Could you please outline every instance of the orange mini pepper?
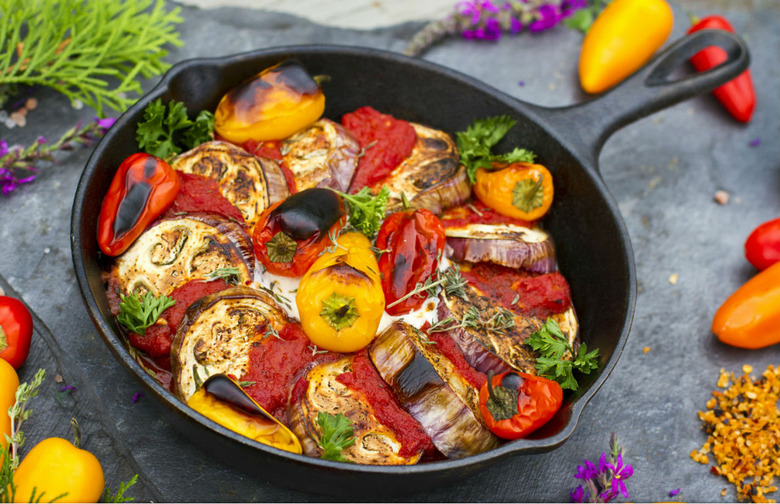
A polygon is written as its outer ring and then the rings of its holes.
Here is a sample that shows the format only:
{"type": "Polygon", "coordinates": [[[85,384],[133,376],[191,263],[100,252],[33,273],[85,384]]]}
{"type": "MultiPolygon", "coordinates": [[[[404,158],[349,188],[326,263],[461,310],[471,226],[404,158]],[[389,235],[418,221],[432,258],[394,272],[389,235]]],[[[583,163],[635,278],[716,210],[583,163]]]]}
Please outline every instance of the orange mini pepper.
{"type": "Polygon", "coordinates": [[[525,163],[513,163],[503,168],[493,171],[478,169],[476,173],[476,182],[473,188],[475,196],[483,203],[502,215],[528,221],[537,220],[546,214],[552,204],[554,192],[552,176],[544,165],[525,163]]]}
{"type": "Polygon", "coordinates": [[[663,44],[671,33],[673,22],[673,12],[666,0],[613,0],[598,16],[590,28],[584,39],[579,60],[579,75],[582,88],[588,93],[599,93],[614,86],[639,69],[663,44]]]}
{"type": "Polygon", "coordinates": [[[15,395],[20,382],[17,373],[11,364],[0,358],[0,463],[2,461],[7,448],[7,444],[5,439],[6,435],[10,437],[12,433],[11,428],[11,420],[8,414],[9,409],[16,403],[15,395]]]}
{"type": "Polygon", "coordinates": [[[738,347],[751,349],[762,348],[780,342],[780,261],[754,276],[729,297],[716,312],[712,324],[712,332],[724,343],[738,347]]]}

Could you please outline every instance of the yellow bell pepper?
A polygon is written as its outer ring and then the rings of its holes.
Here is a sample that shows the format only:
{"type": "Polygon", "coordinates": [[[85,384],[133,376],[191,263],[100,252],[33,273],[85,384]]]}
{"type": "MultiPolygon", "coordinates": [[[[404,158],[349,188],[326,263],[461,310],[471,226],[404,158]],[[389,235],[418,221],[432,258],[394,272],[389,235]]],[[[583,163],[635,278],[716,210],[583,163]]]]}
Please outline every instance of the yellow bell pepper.
{"type": "Polygon", "coordinates": [[[639,69],[656,51],[665,41],[671,33],[673,22],[673,12],[666,0],[613,0],[598,16],[590,28],[584,39],[579,60],[579,75],[582,88],[588,93],[599,93],[614,86],[639,69]]]}
{"type": "Polygon", "coordinates": [[[217,423],[233,431],[264,444],[297,454],[302,454],[302,448],[298,439],[291,431],[246,394],[239,384],[223,374],[218,374],[210,377],[204,383],[187,401],[187,405],[217,423]]]}
{"type": "Polygon", "coordinates": [[[59,503],[84,502],[96,503],[101,497],[105,483],[103,470],[98,460],[92,453],[78,448],[65,439],[53,437],[45,439],[32,448],[20,464],[12,478],[16,488],[14,502],[30,502],[34,492],[35,501],[49,502],[55,499],[59,503]]]}
{"type": "Polygon", "coordinates": [[[308,338],[319,348],[337,352],[355,352],[365,347],[374,339],[385,308],[385,299],[381,284],[378,264],[369,240],[360,232],[350,232],[342,235],[337,239],[337,243],[319,257],[303,277],[299,285],[296,300],[302,327],[308,338]]]}
{"type": "Polygon", "coordinates": [[[473,188],[475,196],[483,203],[502,215],[528,221],[533,221],[539,219],[546,214],[552,203],[554,194],[552,176],[544,165],[525,163],[514,163],[502,169],[491,171],[479,168],[476,173],[476,182],[473,188]]]}
{"type": "Polygon", "coordinates": [[[261,141],[285,139],[315,122],[324,113],[325,97],[319,85],[298,62],[287,61],[265,70],[230,90],[221,100],[215,112],[215,131],[222,137],[234,143],[240,144],[250,140],[261,141]]]}
{"type": "Polygon", "coordinates": [[[7,444],[5,440],[6,435],[11,436],[11,421],[7,411],[16,403],[15,394],[20,383],[17,373],[11,364],[0,358],[0,463],[2,461],[7,449],[7,444]]]}

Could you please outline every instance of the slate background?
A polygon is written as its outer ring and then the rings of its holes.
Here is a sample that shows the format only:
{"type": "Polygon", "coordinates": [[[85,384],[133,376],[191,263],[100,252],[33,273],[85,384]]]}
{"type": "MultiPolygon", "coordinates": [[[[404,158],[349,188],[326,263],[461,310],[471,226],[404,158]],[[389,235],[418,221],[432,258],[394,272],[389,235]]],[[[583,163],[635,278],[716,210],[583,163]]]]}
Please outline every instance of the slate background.
{"type": "MultiPolygon", "coordinates": [[[[741,365],[751,363],[757,376],[768,364],[780,365],[780,346],[750,352],[723,346],[710,333],[711,316],[723,300],[755,272],[743,257],[743,241],[755,226],[780,214],[780,1],[688,0],[674,3],[676,23],[671,39],[682,36],[687,26],[687,13],[724,13],[749,44],[759,108],[749,126],[735,123],[710,95],[693,99],[623,128],[608,141],[600,158],[601,172],[621,209],[634,245],[639,291],[631,336],[613,374],[586,409],[573,436],[560,448],[547,454],[517,457],[451,486],[395,499],[414,501],[567,501],[576,468],[586,458],[594,461],[607,447],[610,431],[619,433],[635,473],[627,483],[633,501],[734,501],[733,487],[687,456],[706,440],[696,413],[710,397],[721,368],[741,374],[741,365]],[[732,200],[725,206],[712,199],[717,190],[729,191],[732,200]],[[679,487],[682,493],[670,499],[668,492],[679,487]],[[668,282],[672,273],[680,276],[676,285],[668,282]]],[[[87,316],[74,276],[69,243],[71,205],[79,177],[89,155],[89,148],[61,155],[57,164],[44,166],[37,181],[0,200],[0,285],[8,295],[22,298],[34,313],[35,333],[30,356],[20,375],[26,381],[42,366],[49,373],[40,395],[32,402],[33,418],[25,424],[28,449],[47,436],[70,437],[69,417],[75,416],[81,425],[87,449],[99,456],[112,490],[137,472],[140,482],[127,493],[139,501],[322,501],[330,498],[279,487],[274,482],[254,479],[213,459],[171,427],[162,416],[163,406],[148,397],[130,403],[142,386],[114,360],[87,316]],[[79,389],[61,397],[56,390],[65,383],[79,389]],[[65,381],[59,385],[53,379],[58,373],[65,381]]],[[[472,43],[452,38],[426,52],[424,58],[476,77],[523,101],[557,107],[586,99],[577,86],[576,69],[581,34],[564,28],[547,33],[505,38],[497,43],[472,43]]],[[[412,23],[371,31],[327,28],[294,16],[233,8],[204,11],[184,6],[181,33],[186,46],[172,50],[167,60],[174,62],[193,57],[226,55],[257,48],[302,43],[331,43],[367,46],[400,51],[421,23],[412,23]]],[[[40,107],[28,115],[28,127],[0,131],[9,144],[30,144],[39,134],[55,139],[76,122],[91,120],[92,110],[74,110],[66,100],[47,89],[34,89],[40,107]]]]}

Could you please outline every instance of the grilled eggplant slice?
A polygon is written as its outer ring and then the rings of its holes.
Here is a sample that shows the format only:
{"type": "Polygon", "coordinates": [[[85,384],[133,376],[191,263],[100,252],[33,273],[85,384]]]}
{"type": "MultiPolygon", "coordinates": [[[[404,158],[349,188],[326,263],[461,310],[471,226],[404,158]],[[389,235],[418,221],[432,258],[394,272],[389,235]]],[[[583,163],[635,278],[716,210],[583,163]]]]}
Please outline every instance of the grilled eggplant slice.
{"type": "Polygon", "coordinates": [[[445,234],[447,241],[447,256],[456,261],[478,262],[487,261],[513,268],[522,268],[535,273],[548,273],[556,270],[555,248],[551,236],[538,226],[530,228],[514,224],[492,224],[470,223],[457,227],[445,225],[445,234]]]}
{"type": "Polygon", "coordinates": [[[384,185],[390,189],[391,195],[387,208],[388,214],[401,209],[404,195],[412,208],[425,208],[437,214],[452,206],[460,205],[468,199],[471,193],[471,189],[464,166],[459,164],[459,156],[455,142],[447,133],[415,123],[410,123],[417,134],[417,140],[411,154],[385,179],[372,188],[372,193],[377,193],[384,185]]]}
{"type": "Polygon", "coordinates": [[[423,428],[439,451],[449,458],[459,458],[484,452],[497,446],[499,441],[483,423],[478,406],[478,391],[456,372],[453,365],[444,357],[438,354],[422,332],[407,323],[396,321],[377,337],[369,348],[369,354],[380,375],[393,390],[400,403],[423,428]]]}
{"type": "Polygon", "coordinates": [[[283,142],[280,150],[285,164],[294,174],[298,191],[313,187],[327,187],[346,192],[358,163],[358,156],[360,152],[360,145],[350,132],[338,124],[327,119],[321,119],[283,142]]]}
{"type": "Polygon", "coordinates": [[[322,435],[321,428],[316,421],[318,414],[322,412],[334,415],[341,413],[351,422],[354,430],[355,443],[343,450],[342,455],[350,462],[365,464],[384,465],[408,465],[416,463],[422,455],[422,451],[407,457],[400,455],[402,444],[392,430],[380,422],[375,415],[371,406],[362,393],[352,389],[337,380],[338,375],[351,371],[353,356],[346,356],[334,362],[318,365],[309,370],[305,377],[308,382],[308,386],[302,396],[290,404],[289,416],[291,429],[302,443],[304,455],[319,457],[322,453],[317,441],[322,435]]]}
{"type": "Polygon", "coordinates": [[[127,251],[116,259],[111,273],[121,294],[143,294],[148,291],[157,296],[170,294],[174,289],[194,279],[200,279],[220,268],[236,268],[238,282],[252,281],[254,274],[254,258],[251,240],[240,225],[219,215],[205,214],[190,214],[185,216],[160,220],[144,232],[127,251]]]}
{"type": "MultiPolygon", "coordinates": [[[[485,373],[492,371],[499,373],[515,370],[536,375],[536,355],[532,349],[524,344],[526,339],[545,324],[545,319],[531,315],[517,315],[505,308],[498,306],[496,300],[486,295],[473,285],[468,284],[463,287],[465,298],[443,294],[438,307],[438,320],[443,321],[450,317],[456,327],[447,331],[460,347],[468,363],[478,371],[485,373]]],[[[578,347],[578,322],[573,306],[553,317],[574,349],[578,347]]]]}
{"type": "Polygon", "coordinates": [[[277,332],[289,322],[285,314],[268,293],[243,286],[236,286],[202,298],[188,308],[175,336],[171,351],[171,363],[174,393],[185,402],[197,389],[201,381],[213,374],[221,373],[238,377],[245,375],[250,365],[250,352],[254,346],[263,344],[270,333],[277,332]]]}
{"type": "Polygon", "coordinates": [[[230,143],[218,141],[208,142],[180,155],[170,165],[178,171],[200,175],[218,180],[221,194],[240,210],[248,226],[253,227],[262,212],[272,204],[285,198],[290,194],[281,169],[275,161],[257,157],[230,143]]]}

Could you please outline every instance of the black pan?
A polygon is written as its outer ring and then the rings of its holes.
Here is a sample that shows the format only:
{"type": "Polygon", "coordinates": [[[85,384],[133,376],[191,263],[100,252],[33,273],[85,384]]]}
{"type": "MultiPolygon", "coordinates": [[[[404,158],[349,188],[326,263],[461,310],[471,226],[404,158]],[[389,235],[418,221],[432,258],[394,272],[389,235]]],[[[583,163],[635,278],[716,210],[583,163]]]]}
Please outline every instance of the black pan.
{"type": "Polygon", "coordinates": [[[299,489],[348,496],[374,496],[420,491],[460,478],[510,456],[543,452],[557,448],[571,435],[584,408],[614,368],[630,331],[636,295],[635,270],[629,237],[615,203],[603,183],[597,168],[598,153],[608,136],[623,125],[678,102],[709,91],[746,70],[750,58],[742,40],[720,31],[702,31],[682,39],[614,90],[577,106],[549,109],[521,102],[475,79],[428,62],[377,50],[353,47],[313,46],[278,47],[223,58],[187,60],[173,67],[159,84],[121,117],[95,149],[79,182],[72,212],[72,251],[77,278],[90,316],[117,359],[168,409],[170,420],[208,454],[230,462],[261,478],[299,489]],[[546,427],[528,439],[514,441],[482,455],[405,467],[385,467],[348,464],[295,455],[262,445],[227,430],[185,406],[144,371],[129,354],[108,308],[96,238],[97,218],[101,202],[119,163],[137,149],[133,133],[145,107],[154,99],[183,101],[189,110],[214,109],[226,90],[263,69],[289,58],[296,58],[313,74],[331,75],[331,81],[322,85],[327,98],[326,117],[336,118],[365,104],[409,121],[422,123],[453,133],[464,129],[476,118],[508,114],[518,123],[498,148],[507,149],[516,146],[532,149],[553,174],[557,196],[544,224],[556,240],[560,269],[569,280],[583,338],[590,348],[600,348],[602,358],[599,370],[582,381],[579,391],[567,398],[561,411],[546,427]],[[671,77],[698,49],[717,44],[729,53],[728,61],[716,69],[671,81],[671,77]]]}

